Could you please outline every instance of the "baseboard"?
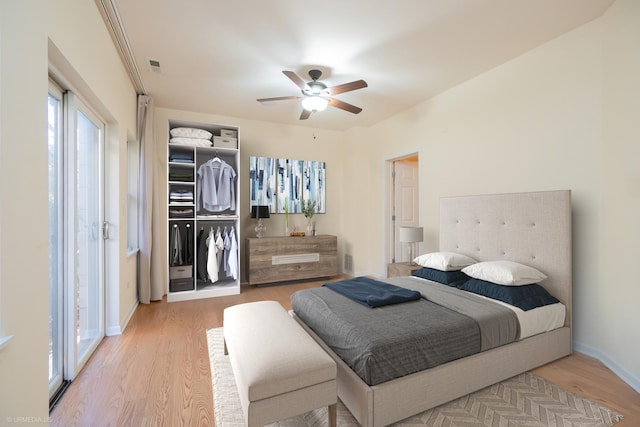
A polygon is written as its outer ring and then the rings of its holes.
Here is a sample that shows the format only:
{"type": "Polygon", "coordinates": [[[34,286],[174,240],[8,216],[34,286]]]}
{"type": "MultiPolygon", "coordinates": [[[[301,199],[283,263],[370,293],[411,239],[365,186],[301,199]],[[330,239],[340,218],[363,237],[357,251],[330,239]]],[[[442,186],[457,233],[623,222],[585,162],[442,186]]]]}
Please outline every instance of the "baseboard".
{"type": "Polygon", "coordinates": [[[119,325],[117,326],[111,326],[107,328],[106,332],[106,336],[114,336],[121,335],[123,331],[123,330],[119,325]]]}
{"type": "Polygon", "coordinates": [[[612,371],[621,379],[637,392],[640,393],[640,379],[635,376],[607,355],[601,351],[586,345],[573,341],[573,350],[597,359],[603,363],[608,368],[612,371]]]}
{"type": "Polygon", "coordinates": [[[132,306],[127,316],[124,321],[121,325],[108,327],[106,331],[106,336],[114,336],[121,335],[124,331],[129,322],[136,310],[139,303],[137,299],[132,306]]]}
{"type": "Polygon", "coordinates": [[[386,277],[383,273],[382,275],[378,272],[353,272],[351,273],[347,273],[345,274],[349,274],[354,277],[360,277],[364,276],[372,278],[376,280],[382,280],[386,277]]]}

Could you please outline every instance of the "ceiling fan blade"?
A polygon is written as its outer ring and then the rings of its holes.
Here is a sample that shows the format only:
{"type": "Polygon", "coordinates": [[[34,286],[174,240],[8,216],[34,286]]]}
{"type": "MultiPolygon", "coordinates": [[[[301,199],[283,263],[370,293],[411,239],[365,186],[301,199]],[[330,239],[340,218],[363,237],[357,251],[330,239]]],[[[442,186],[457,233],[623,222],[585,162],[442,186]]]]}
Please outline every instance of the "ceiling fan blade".
{"type": "Polygon", "coordinates": [[[308,119],[311,114],[311,111],[303,109],[300,116],[300,120],[304,120],[308,119]]]}
{"type": "Polygon", "coordinates": [[[302,98],[299,96],[282,96],[284,97],[279,97],[265,98],[257,99],[258,102],[268,102],[272,101],[289,100],[302,98]]]}
{"type": "Polygon", "coordinates": [[[306,82],[301,78],[294,72],[290,71],[283,71],[283,75],[284,74],[297,86],[303,91],[307,90],[311,90],[310,89],[306,82]]]}
{"type": "Polygon", "coordinates": [[[357,107],[351,104],[338,100],[334,98],[329,98],[329,105],[356,114],[360,113],[362,110],[362,108],[357,107]]]}
{"type": "Polygon", "coordinates": [[[369,85],[363,80],[355,81],[334,86],[328,88],[330,95],[334,95],[367,87],[369,85]]]}

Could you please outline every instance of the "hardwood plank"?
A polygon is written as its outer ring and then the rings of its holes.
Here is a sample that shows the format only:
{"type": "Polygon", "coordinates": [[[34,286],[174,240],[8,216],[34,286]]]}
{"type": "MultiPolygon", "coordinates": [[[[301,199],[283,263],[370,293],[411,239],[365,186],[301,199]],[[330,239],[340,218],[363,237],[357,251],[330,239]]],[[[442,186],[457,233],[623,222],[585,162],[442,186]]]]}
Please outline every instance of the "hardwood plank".
{"type": "Polygon", "coordinates": [[[599,403],[624,415],[624,419],[615,426],[618,427],[628,427],[640,425],[640,395],[599,361],[581,353],[575,352],[571,355],[533,370],[531,372],[550,381],[559,386],[578,395],[599,403]]]}
{"type": "MultiPolygon", "coordinates": [[[[275,300],[290,310],[290,295],[297,290],[319,286],[328,280],[320,280],[273,286],[243,286],[239,295],[172,303],[160,302],[139,306],[122,336],[106,337],[50,416],[51,426],[118,425],[188,425],[215,426],[206,334],[207,329],[222,326],[223,308],[240,303],[263,300],[275,300]]],[[[640,425],[640,395],[598,361],[579,353],[574,354],[531,371],[576,394],[593,400],[622,413],[626,418],[615,427],[628,427],[640,425]]],[[[336,281],[348,276],[335,276],[336,281]]]]}

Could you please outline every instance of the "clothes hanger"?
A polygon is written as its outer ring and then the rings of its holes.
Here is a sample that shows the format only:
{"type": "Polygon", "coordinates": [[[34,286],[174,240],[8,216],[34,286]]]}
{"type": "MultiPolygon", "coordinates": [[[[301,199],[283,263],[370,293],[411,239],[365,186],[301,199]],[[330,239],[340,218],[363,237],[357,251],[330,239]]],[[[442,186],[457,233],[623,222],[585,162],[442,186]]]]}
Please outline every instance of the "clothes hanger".
{"type": "Polygon", "coordinates": [[[216,149],[214,155],[215,157],[211,160],[214,162],[222,162],[220,158],[218,158],[218,152],[216,149]]]}

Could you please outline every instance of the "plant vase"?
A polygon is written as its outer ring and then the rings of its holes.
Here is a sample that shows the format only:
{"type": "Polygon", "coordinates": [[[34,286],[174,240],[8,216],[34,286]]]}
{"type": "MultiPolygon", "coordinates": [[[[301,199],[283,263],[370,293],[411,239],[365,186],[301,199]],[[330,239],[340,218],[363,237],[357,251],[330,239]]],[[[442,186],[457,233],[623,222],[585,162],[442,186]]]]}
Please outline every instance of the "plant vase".
{"type": "Polygon", "coordinates": [[[315,235],[315,224],[312,219],[316,211],[316,201],[302,200],[302,211],[307,220],[306,236],[311,236],[315,235]]]}

